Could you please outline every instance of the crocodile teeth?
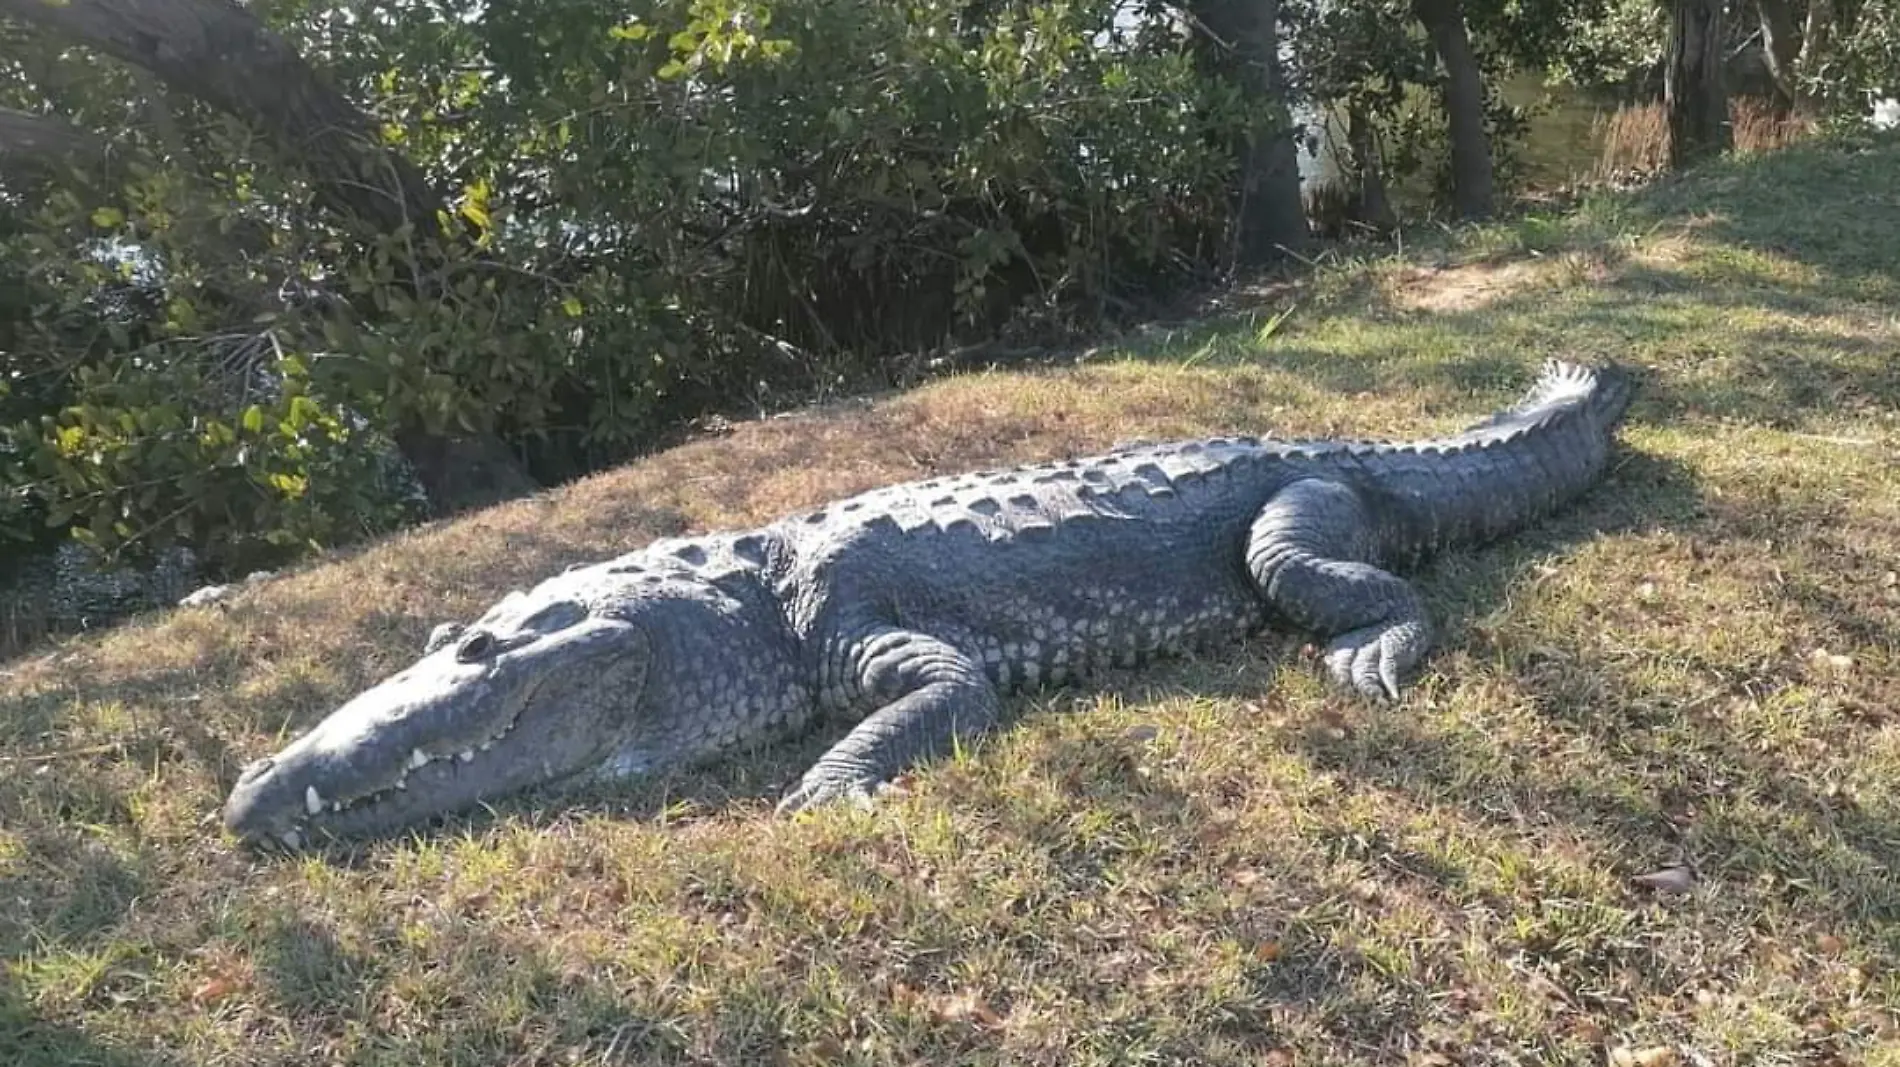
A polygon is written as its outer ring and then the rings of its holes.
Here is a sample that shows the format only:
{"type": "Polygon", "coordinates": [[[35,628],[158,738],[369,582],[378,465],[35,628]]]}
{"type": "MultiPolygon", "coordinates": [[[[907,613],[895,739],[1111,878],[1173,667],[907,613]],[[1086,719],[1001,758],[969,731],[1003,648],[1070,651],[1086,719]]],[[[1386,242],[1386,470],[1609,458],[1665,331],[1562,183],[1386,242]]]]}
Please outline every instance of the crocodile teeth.
{"type": "Polygon", "coordinates": [[[323,811],[324,803],[315,786],[307,786],[304,796],[305,806],[308,814],[315,815],[323,811]]]}
{"type": "Polygon", "coordinates": [[[457,754],[457,758],[464,763],[472,761],[475,755],[474,750],[463,750],[457,754]]]}
{"type": "Polygon", "coordinates": [[[421,749],[414,749],[409,758],[408,765],[409,769],[418,769],[430,762],[430,758],[421,749]]]}

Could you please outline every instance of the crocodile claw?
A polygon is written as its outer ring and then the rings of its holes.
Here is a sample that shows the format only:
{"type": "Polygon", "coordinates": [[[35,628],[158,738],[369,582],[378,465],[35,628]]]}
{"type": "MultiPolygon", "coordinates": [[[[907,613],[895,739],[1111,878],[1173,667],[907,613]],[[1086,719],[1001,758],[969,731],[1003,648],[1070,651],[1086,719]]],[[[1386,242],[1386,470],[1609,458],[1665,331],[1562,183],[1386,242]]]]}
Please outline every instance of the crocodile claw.
{"type": "Polygon", "coordinates": [[[1351,631],[1338,637],[1330,643],[1325,654],[1325,663],[1334,682],[1382,704],[1396,701],[1423,657],[1422,627],[1414,623],[1393,626],[1383,625],[1351,631]]]}
{"type": "Polygon", "coordinates": [[[815,768],[804,776],[797,786],[783,797],[775,808],[775,815],[782,817],[794,815],[833,803],[846,802],[868,809],[872,804],[878,783],[869,779],[820,768],[815,768]]]}

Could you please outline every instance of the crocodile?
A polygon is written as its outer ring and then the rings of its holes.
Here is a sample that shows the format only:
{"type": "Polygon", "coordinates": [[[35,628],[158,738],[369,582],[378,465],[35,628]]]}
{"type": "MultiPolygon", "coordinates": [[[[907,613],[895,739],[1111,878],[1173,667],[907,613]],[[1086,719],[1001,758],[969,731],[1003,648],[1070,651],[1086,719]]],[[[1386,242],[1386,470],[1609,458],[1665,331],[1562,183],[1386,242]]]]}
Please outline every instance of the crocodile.
{"type": "Polygon", "coordinates": [[[1412,443],[1225,437],[1131,447],[1101,455],[887,486],[752,529],[661,539],[622,557],[575,567],[506,596],[469,625],[442,624],[413,664],[356,695],[279,751],[242,769],[223,810],[226,828],[253,845],[376,836],[539,785],[637,776],[699,765],[737,746],[785,738],[829,718],[849,726],[782,797],[776,810],[790,814],[841,800],[866,803],[906,768],[966,744],[998,724],[1004,695],[1240,639],[1277,622],[1323,642],[1323,671],[1349,695],[1391,702],[1413,683],[1432,644],[1432,624],[1417,589],[1399,574],[1445,549],[1494,540],[1574,500],[1601,478],[1634,389],[1625,369],[1551,362],[1519,403],[1453,436],[1412,443]]]}

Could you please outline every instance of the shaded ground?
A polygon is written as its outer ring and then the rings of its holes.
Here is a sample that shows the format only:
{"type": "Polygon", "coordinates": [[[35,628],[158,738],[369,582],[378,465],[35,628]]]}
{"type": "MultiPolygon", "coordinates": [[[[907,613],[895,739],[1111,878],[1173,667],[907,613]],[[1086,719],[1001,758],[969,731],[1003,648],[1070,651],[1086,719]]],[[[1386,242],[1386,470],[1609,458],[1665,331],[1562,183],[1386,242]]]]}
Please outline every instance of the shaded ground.
{"type": "Polygon", "coordinates": [[[1333,268],[1273,303],[1099,354],[1073,369],[963,377],[891,399],[754,424],[538,498],[411,534],[248,591],[233,602],[58,646],[0,668],[0,1062],[63,1063],[1602,1063],[1615,1051],[1684,1063],[1897,1063],[1900,1044],[1900,730],[1892,707],[1900,650],[1900,147],[1890,140],[1735,161],[1641,195],[1484,230],[1412,257],[1333,268]],[[768,803],[820,740],[611,795],[529,799],[416,839],[304,860],[260,859],[233,850],[207,822],[240,765],[414,654],[435,622],[474,613],[509,588],[668,533],[752,521],[894,479],[1092,450],[1125,438],[1225,431],[1408,436],[1451,429],[1510,399],[1547,355],[1634,362],[1645,377],[1617,468],[1584,505],[1518,539],[1443,560],[1422,576],[1445,643],[1420,689],[1395,708],[1370,709],[1326,692],[1295,638],[1265,637],[1239,649],[1017,704],[1017,725],[962,760],[927,770],[879,812],[779,823],[768,803]],[[1659,890],[1632,879],[1681,867],[1659,890]]]}

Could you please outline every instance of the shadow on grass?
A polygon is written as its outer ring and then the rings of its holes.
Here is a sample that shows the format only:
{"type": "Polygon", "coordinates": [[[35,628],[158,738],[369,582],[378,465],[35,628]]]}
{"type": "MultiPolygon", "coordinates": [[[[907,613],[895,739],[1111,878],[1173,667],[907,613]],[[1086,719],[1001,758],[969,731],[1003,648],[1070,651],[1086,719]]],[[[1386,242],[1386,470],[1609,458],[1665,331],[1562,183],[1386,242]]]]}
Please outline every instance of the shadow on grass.
{"type": "Polygon", "coordinates": [[[102,1042],[79,1028],[44,1021],[20,996],[10,979],[0,970],[0,1063],[22,1067],[171,1067],[185,1061],[147,1049],[118,1048],[102,1042]]]}
{"type": "Polygon", "coordinates": [[[125,856],[101,843],[83,827],[123,820],[122,797],[104,788],[72,791],[73,805],[44,813],[43,822],[18,836],[18,854],[0,869],[0,959],[12,958],[48,941],[74,946],[95,946],[109,940],[133,909],[157,887],[154,858],[143,851],[125,856]]]}
{"type": "Polygon", "coordinates": [[[1893,194],[1892,176],[1900,171],[1900,133],[1858,133],[1841,139],[1797,146],[1789,150],[1721,160],[1629,197],[1626,210],[1636,219],[1659,223],[1695,219],[1700,231],[1723,242],[1808,263],[1847,283],[1865,283],[1891,295],[1900,279],[1900,199],[1893,194]]]}
{"type": "MultiPolygon", "coordinates": [[[[1217,816],[1228,799],[1219,792],[1193,796],[1148,771],[1140,739],[1124,735],[1087,739],[1058,739],[1034,748],[1031,778],[1056,784],[1061,794],[1059,807],[1004,804],[973,812],[987,832],[1012,843],[1012,850],[1041,851],[1062,883],[1048,891],[1049,901],[1023,902],[1025,912],[1065,899],[1087,899],[1118,883],[1155,896],[1158,908],[1187,914],[1245,945],[1274,944],[1275,952],[1246,962],[1235,989],[1199,1021],[1201,1027],[1153,1050],[1163,1062],[1193,1062],[1206,1056],[1211,1041],[1230,1045],[1264,1058],[1285,1039],[1280,1018],[1288,1009],[1308,1014],[1336,1040],[1364,1047],[1400,1048],[1428,1013],[1427,993],[1421,988],[1400,989],[1383,980],[1382,963],[1333,938],[1330,922],[1297,919],[1302,907],[1333,895],[1298,860],[1261,850],[1261,843],[1217,816]],[[1270,871],[1271,894],[1235,902],[1167,900],[1169,873],[1206,866],[1214,856],[1239,871],[1270,871]]],[[[1112,1048],[1119,1038],[1136,1048],[1143,1034],[1104,1028],[1092,1036],[1112,1048]]],[[[974,809],[974,798],[948,798],[960,808],[974,809]]],[[[1136,976],[1103,976],[1120,987],[1136,976]]],[[[1051,957],[1045,966],[1061,970],[1064,961],[1051,957]]],[[[1066,925],[1054,918],[1050,930],[1066,925]]]]}
{"type": "MultiPolygon", "coordinates": [[[[1900,624],[1878,591],[1828,584],[1825,575],[1875,577],[1892,566],[1879,550],[1856,542],[1856,529],[1818,526],[1804,503],[1770,493],[1702,500],[1681,473],[1632,463],[1595,495],[1640,529],[1651,515],[1695,545],[1730,545],[1775,601],[1774,624],[1805,642],[1840,639],[1875,656],[1865,675],[1820,682],[1795,663],[1809,647],[1711,650],[1672,643],[1664,664],[1628,653],[1641,634],[1565,641],[1568,629],[1475,639],[1536,713],[1531,736],[1539,753],[1591,751],[1598,761],[1577,767],[1517,752],[1515,742],[1463,724],[1438,725],[1386,714],[1345,740],[1314,733],[1297,738],[1296,749],[1310,765],[1403,797],[1403,806],[1539,839],[1552,828],[1624,879],[1684,859],[1694,863],[1705,891],[1672,907],[1696,913],[1682,928],[1747,930],[1757,920],[1792,938],[1811,928],[1843,939],[1879,961],[1900,950],[1894,934],[1900,895],[1890,873],[1900,867],[1900,812],[1876,785],[1845,788],[1855,776],[1848,753],[1890,722],[1879,650],[1900,648],[1900,624]],[[1766,705],[1804,720],[1784,727],[1801,743],[1771,742],[1734,709],[1766,705]],[[1825,561],[1781,569],[1745,547],[1768,542],[1794,560],[1825,561]],[[1685,680],[1662,685],[1647,673],[1660,667],[1685,680]]],[[[1658,997],[1708,978],[1670,964],[1696,953],[1656,953],[1611,929],[1549,928],[1542,915],[1514,935],[1531,963],[1562,973],[1572,991],[1609,987],[1617,974],[1642,974],[1642,985],[1658,997]]],[[[1451,598],[1453,615],[1470,617],[1498,595],[1490,589],[1576,523],[1607,529],[1619,524],[1587,509],[1526,536],[1452,562],[1482,569],[1477,584],[1430,576],[1427,584],[1451,598]]],[[[1452,868],[1427,875],[1436,893],[1458,897],[1466,874],[1452,868]]],[[[1627,1001],[1597,1005],[1614,1019],[1628,1016],[1627,1001]]],[[[1646,893],[1631,886],[1627,908],[1641,909],[1646,893]]],[[[1553,923],[1566,906],[1559,899],[1546,912],[1553,923]]],[[[1721,619],[1689,620],[1715,629],[1721,619]]],[[[1522,910],[1499,900],[1499,913],[1522,910]]]]}
{"type": "Polygon", "coordinates": [[[358,1015],[366,1003],[365,990],[376,984],[384,968],[371,952],[342,946],[331,928],[303,916],[277,915],[270,925],[261,951],[256,954],[259,973],[289,1015],[302,1020],[317,1020],[336,1015],[358,1015]]]}
{"type": "MultiPolygon", "coordinates": [[[[1877,957],[1893,950],[1900,895],[1888,872],[1900,867],[1900,812],[1863,807],[1851,797],[1816,789],[1800,752],[1765,751],[1748,745],[1708,718],[1653,710],[1654,697],[1606,660],[1583,658],[1549,670],[1527,669],[1528,690],[1543,715],[1552,749],[1569,742],[1613,745],[1623,766],[1611,774],[1568,775],[1561,767],[1527,768],[1498,743],[1466,733],[1449,735],[1394,718],[1341,743],[1308,738],[1301,751],[1315,766],[1406,795],[1422,809],[1450,806],[1475,823],[1518,829],[1527,814],[1539,825],[1566,827],[1626,878],[1683,860],[1694,863],[1702,883],[1713,885],[1710,909],[1743,915],[1766,901],[1793,903],[1800,918],[1866,947],[1877,957]],[[1729,803],[1746,796],[1745,808],[1729,803]]],[[[1573,945],[1529,947],[1587,982],[1630,964],[1629,951],[1581,952],[1573,945]]],[[[1649,979],[1658,990],[1672,989],[1696,975],[1657,973],[1649,979]]],[[[1457,888],[1460,873],[1440,874],[1443,889],[1457,888]]]]}

